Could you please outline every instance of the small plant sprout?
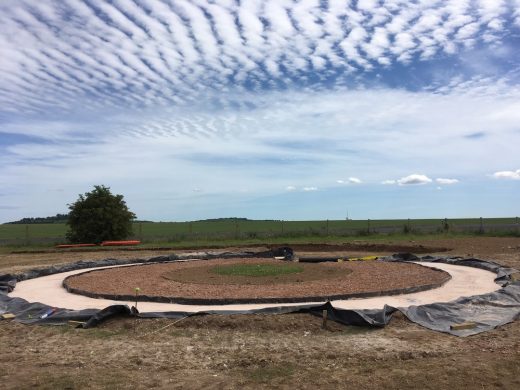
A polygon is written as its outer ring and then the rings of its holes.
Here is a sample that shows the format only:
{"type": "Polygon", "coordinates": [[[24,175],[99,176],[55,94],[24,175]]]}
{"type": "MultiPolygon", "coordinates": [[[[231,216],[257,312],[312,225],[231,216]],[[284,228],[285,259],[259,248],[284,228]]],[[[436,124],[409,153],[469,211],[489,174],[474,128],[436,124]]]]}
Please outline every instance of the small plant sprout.
{"type": "Polygon", "coordinates": [[[134,288],[135,294],[135,299],[136,297],[135,305],[136,311],[137,309],[137,305],[139,292],[142,290],[138,287],[136,287],[134,288]]]}

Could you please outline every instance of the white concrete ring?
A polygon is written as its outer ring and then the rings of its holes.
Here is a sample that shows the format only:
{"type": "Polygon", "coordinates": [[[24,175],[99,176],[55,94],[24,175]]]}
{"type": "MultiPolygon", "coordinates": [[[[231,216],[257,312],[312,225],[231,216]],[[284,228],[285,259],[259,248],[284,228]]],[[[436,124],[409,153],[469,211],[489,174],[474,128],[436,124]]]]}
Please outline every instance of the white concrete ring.
{"type": "MultiPolygon", "coordinates": [[[[472,267],[440,263],[418,262],[420,265],[437,268],[448,272],[452,278],[441,287],[421,292],[399,295],[332,301],[333,306],[340,309],[382,309],[385,304],[394,307],[403,307],[453,301],[457,298],[484,294],[492,292],[502,288],[493,281],[496,277],[495,273],[472,267]]],[[[55,274],[18,282],[14,291],[8,294],[11,297],[19,297],[31,302],[39,302],[54,307],[76,310],[89,309],[102,309],[111,305],[120,304],[135,305],[136,302],[89,298],[85,296],[69,293],[62,285],[63,279],[69,276],[85,272],[85,269],[55,274]]],[[[138,306],[139,312],[166,312],[173,311],[194,312],[222,310],[249,310],[273,307],[307,305],[303,303],[210,305],[186,305],[165,303],[139,302],[138,306]]],[[[114,266],[92,268],[88,270],[96,269],[113,268],[114,266]]],[[[319,304],[319,302],[310,302],[307,304],[319,304]]]]}

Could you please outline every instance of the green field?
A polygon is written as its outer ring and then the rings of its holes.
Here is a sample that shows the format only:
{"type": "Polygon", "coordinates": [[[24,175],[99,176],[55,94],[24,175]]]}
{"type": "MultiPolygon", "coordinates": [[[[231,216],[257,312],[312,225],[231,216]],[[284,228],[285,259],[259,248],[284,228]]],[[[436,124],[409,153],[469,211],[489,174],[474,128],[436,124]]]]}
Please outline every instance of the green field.
{"type": "MultiPolygon", "coordinates": [[[[520,229],[519,218],[506,218],[438,219],[364,220],[299,221],[251,220],[227,220],[182,222],[150,222],[134,223],[134,233],[133,238],[149,244],[229,240],[258,240],[306,237],[344,237],[373,235],[420,234],[432,234],[445,233],[518,235],[520,229]]],[[[0,245],[49,245],[65,242],[65,234],[68,227],[64,224],[1,224],[0,229],[0,245]]]]}

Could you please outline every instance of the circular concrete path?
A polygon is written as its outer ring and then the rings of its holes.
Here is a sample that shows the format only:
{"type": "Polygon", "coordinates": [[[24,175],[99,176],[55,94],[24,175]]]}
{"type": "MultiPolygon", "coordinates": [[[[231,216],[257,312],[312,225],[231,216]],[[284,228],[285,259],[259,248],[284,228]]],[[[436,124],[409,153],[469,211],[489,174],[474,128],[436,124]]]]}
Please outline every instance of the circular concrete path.
{"type": "MultiPolygon", "coordinates": [[[[498,290],[500,286],[495,283],[496,274],[491,272],[471,267],[437,263],[419,262],[418,264],[437,268],[448,272],[452,278],[441,287],[423,292],[399,295],[368,298],[331,301],[334,307],[342,309],[382,309],[385,304],[395,307],[404,307],[441,302],[448,302],[464,296],[469,296],[485,294],[498,290]]],[[[46,276],[19,282],[13,292],[9,296],[22,298],[30,302],[39,302],[55,307],[77,310],[92,308],[102,309],[110,305],[119,304],[135,305],[136,302],[99,299],[68,293],[62,286],[62,282],[65,277],[87,271],[83,269],[46,276]]],[[[140,312],[162,312],[173,311],[194,312],[222,310],[248,310],[272,307],[305,305],[305,303],[271,304],[202,305],[188,305],[146,302],[138,302],[138,308],[140,312]]],[[[87,270],[109,268],[113,267],[98,267],[87,270]]],[[[309,302],[309,304],[319,304],[319,302],[309,302]]]]}

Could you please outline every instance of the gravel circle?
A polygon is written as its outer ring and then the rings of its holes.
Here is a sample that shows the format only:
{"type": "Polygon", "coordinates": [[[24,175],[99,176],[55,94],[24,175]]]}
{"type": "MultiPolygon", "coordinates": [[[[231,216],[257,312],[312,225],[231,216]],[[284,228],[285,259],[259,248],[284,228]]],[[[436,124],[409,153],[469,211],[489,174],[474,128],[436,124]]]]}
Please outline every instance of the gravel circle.
{"type": "Polygon", "coordinates": [[[147,301],[194,304],[268,303],[275,302],[300,302],[400,294],[426,290],[439,287],[449,280],[450,276],[447,272],[413,263],[370,261],[310,264],[298,263],[306,269],[302,274],[281,275],[295,280],[268,278],[259,284],[257,277],[231,277],[210,272],[214,266],[242,263],[281,263],[277,260],[267,259],[219,259],[212,260],[162,263],[103,269],[89,271],[66,278],[63,284],[70,292],[100,298],[122,300],[135,300],[135,288],[140,288],[138,301],[147,301]],[[163,276],[175,274],[175,270],[182,276],[177,281],[163,276]],[[230,278],[227,283],[222,283],[218,278],[230,278]],[[217,278],[212,280],[204,276],[211,275],[217,278]]]}

